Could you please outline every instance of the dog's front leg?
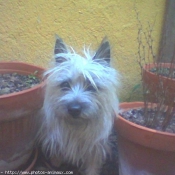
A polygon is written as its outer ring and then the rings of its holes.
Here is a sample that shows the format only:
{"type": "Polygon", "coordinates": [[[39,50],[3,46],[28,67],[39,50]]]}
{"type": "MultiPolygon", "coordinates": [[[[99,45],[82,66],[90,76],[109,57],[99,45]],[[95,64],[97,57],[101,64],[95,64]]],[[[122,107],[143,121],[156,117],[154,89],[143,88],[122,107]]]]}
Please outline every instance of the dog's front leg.
{"type": "Polygon", "coordinates": [[[57,156],[52,156],[49,160],[49,161],[52,166],[57,168],[60,167],[63,162],[63,156],[61,155],[57,156]]]}
{"type": "Polygon", "coordinates": [[[102,157],[99,153],[99,157],[98,155],[93,155],[93,154],[90,156],[88,156],[85,162],[85,166],[84,164],[85,168],[84,171],[85,175],[98,175],[100,174],[100,170],[101,170],[103,164],[102,157]]]}

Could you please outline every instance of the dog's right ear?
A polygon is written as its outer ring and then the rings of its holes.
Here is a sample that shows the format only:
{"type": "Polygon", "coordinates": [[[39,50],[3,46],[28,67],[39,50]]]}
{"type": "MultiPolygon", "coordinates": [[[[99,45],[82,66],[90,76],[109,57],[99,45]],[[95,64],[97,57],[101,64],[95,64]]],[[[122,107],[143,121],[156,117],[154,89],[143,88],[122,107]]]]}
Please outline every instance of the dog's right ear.
{"type": "Polygon", "coordinates": [[[98,60],[99,59],[103,59],[107,64],[108,66],[110,63],[110,45],[108,40],[106,36],[102,41],[96,53],[93,58],[94,60],[97,59],[98,60]]]}
{"type": "Polygon", "coordinates": [[[67,48],[62,39],[56,34],[55,35],[55,39],[56,37],[54,52],[55,60],[57,63],[61,63],[61,62],[65,61],[65,58],[62,57],[56,54],[67,53],[68,53],[67,48]]]}

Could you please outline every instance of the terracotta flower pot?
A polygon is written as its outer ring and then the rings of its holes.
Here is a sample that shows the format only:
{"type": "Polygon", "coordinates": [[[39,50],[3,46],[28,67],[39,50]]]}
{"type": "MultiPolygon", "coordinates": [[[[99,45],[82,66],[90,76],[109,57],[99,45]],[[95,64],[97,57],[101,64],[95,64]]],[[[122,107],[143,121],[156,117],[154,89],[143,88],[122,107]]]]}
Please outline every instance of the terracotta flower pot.
{"type": "Polygon", "coordinates": [[[166,76],[157,75],[157,74],[150,71],[153,68],[159,67],[164,68],[171,68],[169,67],[175,68],[175,66],[173,63],[172,65],[169,63],[164,63],[160,64],[146,64],[143,68],[143,83],[146,88],[148,100],[151,102],[153,102],[157,103],[157,96],[161,97],[162,98],[160,99],[165,98],[165,103],[163,104],[174,106],[175,104],[174,99],[175,101],[175,79],[164,77],[166,76]]]}
{"type": "MultiPolygon", "coordinates": [[[[119,160],[119,174],[122,175],[175,175],[175,134],[166,133],[147,128],[133,123],[123,118],[119,115],[115,122],[115,127],[118,133],[118,138],[119,160]]],[[[144,106],[143,102],[133,102],[129,103],[121,103],[120,108],[125,111],[129,109],[138,108],[144,106]]]]}
{"type": "MultiPolygon", "coordinates": [[[[11,170],[15,170],[19,167],[26,163],[31,155],[33,150],[34,138],[35,138],[37,125],[36,124],[36,119],[37,115],[36,114],[42,106],[44,98],[43,95],[45,83],[43,80],[41,83],[29,89],[18,92],[0,96],[0,171],[11,170]]],[[[29,64],[18,62],[0,62],[0,73],[5,73],[14,72],[22,74],[32,74],[36,71],[38,71],[37,75],[41,80],[44,69],[40,67],[29,64]]]]}

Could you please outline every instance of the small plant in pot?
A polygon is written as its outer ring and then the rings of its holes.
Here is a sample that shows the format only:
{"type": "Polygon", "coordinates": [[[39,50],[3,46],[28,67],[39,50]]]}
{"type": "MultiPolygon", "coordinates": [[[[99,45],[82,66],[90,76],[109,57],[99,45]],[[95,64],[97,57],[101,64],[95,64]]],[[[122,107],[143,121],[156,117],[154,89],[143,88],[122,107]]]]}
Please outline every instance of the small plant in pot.
{"type": "Polygon", "coordinates": [[[153,28],[154,24],[151,26],[149,23],[149,27],[146,32],[143,31],[141,22],[138,17],[137,13],[137,18],[140,25],[138,32],[138,51],[137,55],[138,59],[138,63],[141,69],[141,73],[143,85],[143,92],[146,93],[146,97],[144,94],[144,98],[148,98],[147,101],[158,103],[160,103],[160,101],[163,101],[163,103],[168,105],[173,106],[175,105],[175,90],[174,92],[175,86],[175,50],[168,62],[165,62],[164,57],[164,46],[165,44],[160,47],[159,51],[158,56],[155,55],[153,46],[153,42],[154,40],[152,36],[153,28]]]}
{"type": "Polygon", "coordinates": [[[139,28],[138,37],[139,48],[138,51],[139,63],[141,70],[143,93],[143,102],[120,103],[120,112],[117,119],[115,121],[115,125],[118,135],[119,159],[119,175],[175,175],[175,96],[174,85],[170,85],[170,81],[174,81],[174,64],[175,56],[173,56],[169,64],[163,63],[161,62],[161,58],[156,60],[153,64],[150,64],[150,57],[155,58],[153,51],[152,38],[152,29],[150,26],[148,33],[143,32],[142,28],[139,28]],[[148,48],[143,44],[141,34],[144,36],[148,48]],[[154,73],[154,79],[150,81],[151,77],[154,73]],[[144,53],[150,53],[147,55],[144,53]]]}
{"type": "Polygon", "coordinates": [[[34,149],[34,141],[37,127],[36,123],[36,119],[38,110],[42,107],[43,101],[43,96],[45,81],[42,81],[42,76],[44,69],[40,67],[25,63],[19,62],[0,62],[0,171],[11,170],[23,170],[27,168],[26,162],[33,165],[34,163],[29,157],[33,158],[35,162],[37,153],[36,153],[32,157],[32,153],[34,149]]]}

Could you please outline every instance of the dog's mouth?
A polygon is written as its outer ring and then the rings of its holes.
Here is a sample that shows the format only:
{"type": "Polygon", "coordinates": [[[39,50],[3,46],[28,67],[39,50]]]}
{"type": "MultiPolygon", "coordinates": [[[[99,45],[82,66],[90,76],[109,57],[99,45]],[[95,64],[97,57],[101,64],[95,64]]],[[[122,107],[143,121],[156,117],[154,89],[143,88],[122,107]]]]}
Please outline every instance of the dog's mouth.
{"type": "Polygon", "coordinates": [[[83,121],[88,120],[87,116],[81,111],[82,112],[78,111],[74,112],[76,111],[73,112],[70,112],[69,110],[68,115],[69,113],[68,117],[70,121],[71,118],[73,122],[73,120],[79,121],[83,121]]]}
{"type": "Polygon", "coordinates": [[[72,115],[70,116],[74,119],[80,119],[81,118],[80,115],[72,115]]]}

